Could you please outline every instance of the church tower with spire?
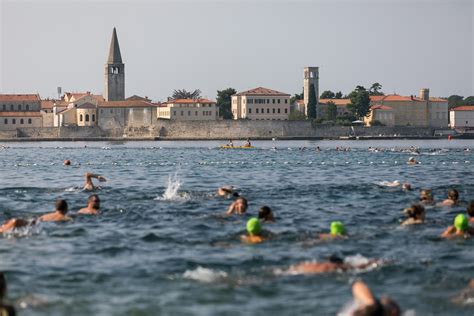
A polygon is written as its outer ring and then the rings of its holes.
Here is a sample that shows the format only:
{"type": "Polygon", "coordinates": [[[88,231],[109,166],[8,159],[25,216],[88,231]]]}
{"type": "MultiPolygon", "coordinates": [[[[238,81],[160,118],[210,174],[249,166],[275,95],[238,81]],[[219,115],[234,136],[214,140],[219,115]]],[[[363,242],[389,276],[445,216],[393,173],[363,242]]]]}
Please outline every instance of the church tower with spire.
{"type": "Polygon", "coordinates": [[[111,41],[110,46],[108,58],[107,62],[105,66],[105,82],[104,97],[106,101],[119,101],[125,99],[125,77],[124,64],[122,61],[119,44],[115,27],[114,27],[111,41]]]}

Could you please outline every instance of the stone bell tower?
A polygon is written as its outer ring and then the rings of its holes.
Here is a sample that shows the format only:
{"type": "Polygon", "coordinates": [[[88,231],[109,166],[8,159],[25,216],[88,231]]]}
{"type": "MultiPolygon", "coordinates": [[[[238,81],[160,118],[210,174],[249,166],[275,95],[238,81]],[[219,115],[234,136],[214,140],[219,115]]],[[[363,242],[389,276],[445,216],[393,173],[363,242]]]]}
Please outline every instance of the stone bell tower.
{"type": "Polygon", "coordinates": [[[122,61],[119,44],[115,27],[114,27],[111,41],[107,63],[105,66],[105,78],[104,99],[107,101],[119,101],[125,99],[125,77],[124,64],[122,61]]]}
{"type": "Polygon", "coordinates": [[[309,97],[309,92],[312,84],[313,86],[315,91],[316,99],[316,107],[319,103],[319,67],[305,67],[304,70],[304,88],[303,86],[304,96],[305,113],[307,116],[309,97]]]}

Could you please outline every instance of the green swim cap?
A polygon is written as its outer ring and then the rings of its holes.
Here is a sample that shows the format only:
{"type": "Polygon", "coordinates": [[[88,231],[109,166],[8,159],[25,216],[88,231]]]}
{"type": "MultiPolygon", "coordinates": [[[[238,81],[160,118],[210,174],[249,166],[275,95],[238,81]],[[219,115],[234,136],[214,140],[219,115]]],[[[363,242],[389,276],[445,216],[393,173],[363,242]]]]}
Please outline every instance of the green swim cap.
{"type": "Polygon", "coordinates": [[[331,223],[331,234],[334,235],[345,235],[346,233],[346,231],[344,225],[339,221],[335,221],[331,223]]]}
{"type": "Polygon", "coordinates": [[[261,226],[260,221],[256,218],[254,217],[249,219],[246,226],[247,230],[250,235],[257,235],[259,234],[261,230],[261,226]]]}
{"type": "Polygon", "coordinates": [[[467,230],[469,225],[466,216],[463,214],[459,214],[455,217],[454,224],[455,228],[458,230],[465,231],[467,230]]]}

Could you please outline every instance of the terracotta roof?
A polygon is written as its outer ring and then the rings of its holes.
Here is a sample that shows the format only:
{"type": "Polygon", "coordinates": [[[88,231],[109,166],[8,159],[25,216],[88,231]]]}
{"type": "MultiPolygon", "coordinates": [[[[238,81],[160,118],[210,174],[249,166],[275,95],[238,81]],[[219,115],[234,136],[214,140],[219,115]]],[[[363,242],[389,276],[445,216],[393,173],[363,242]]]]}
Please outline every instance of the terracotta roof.
{"type": "Polygon", "coordinates": [[[170,100],[164,103],[165,104],[188,104],[205,103],[210,103],[215,104],[216,102],[212,100],[201,98],[199,99],[178,99],[170,100]]]}
{"type": "Polygon", "coordinates": [[[125,100],[123,101],[99,101],[98,104],[99,107],[106,107],[110,108],[110,107],[114,108],[139,107],[155,107],[157,106],[149,102],[138,100],[125,100]]]}
{"type": "Polygon", "coordinates": [[[77,108],[82,109],[92,109],[96,108],[96,105],[95,105],[91,103],[87,102],[81,105],[78,105],[77,108]]]}
{"type": "Polygon", "coordinates": [[[0,112],[0,117],[40,117],[42,116],[40,112],[0,112]]]}
{"type": "Polygon", "coordinates": [[[379,96],[371,96],[370,98],[371,102],[388,101],[386,102],[394,101],[401,102],[420,101],[425,101],[415,96],[403,96],[396,94],[389,94],[391,95],[379,96]]]}
{"type": "Polygon", "coordinates": [[[136,95],[132,95],[134,96],[131,96],[125,99],[128,100],[139,100],[146,101],[150,102],[151,100],[147,97],[143,97],[136,95]]]}
{"type": "Polygon", "coordinates": [[[371,106],[370,110],[393,110],[393,108],[388,106],[378,104],[378,105],[371,106]]]}
{"type": "Polygon", "coordinates": [[[460,106],[452,108],[451,111],[474,111],[474,105],[468,105],[464,106],[460,106]]]}
{"type": "Polygon", "coordinates": [[[332,101],[336,106],[346,106],[351,103],[350,99],[320,99],[319,102],[321,104],[327,104],[327,103],[332,101]]]}
{"type": "Polygon", "coordinates": [[[429,101],[432,102],[448,102],[448,100],[446,99],[441,98],[437,98],[433,97],[434,98],[429,98],[429,101]]]}
{"type": "Polygon", "coordinates": [[[40,101],[40,98],[38,94],[0,94],[0,101],[40,101]]]}
{"type": "Polygon", "coordinates": [[[52,109],[54,106],[54,101],[52,100],[41,100],[41,109],[52,109]]]}
{"type": "Polygon", "coordinates": [[[285,93],[270,89],[262,87],[257,87],[257,88],[241,92],[240,92],[234,95],[238,96],[257,95],[262,95],[281,96],[290,96],[290,95],[285,93]]]}

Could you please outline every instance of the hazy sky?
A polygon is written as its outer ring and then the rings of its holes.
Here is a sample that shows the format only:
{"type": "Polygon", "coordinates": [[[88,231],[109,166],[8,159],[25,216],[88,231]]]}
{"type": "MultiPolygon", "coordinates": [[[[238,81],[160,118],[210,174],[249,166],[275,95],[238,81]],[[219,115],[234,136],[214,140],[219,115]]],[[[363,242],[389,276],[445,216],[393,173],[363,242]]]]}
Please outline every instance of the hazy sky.
{"type": "Polygon", "coordinates": [[[213,1],[192,0],[184,1],[46,1],[0,0],[0,93],[39,93],[44,97],[56,95],[56,87],[61,86],[64,91],[89,91],[102,94],[105,63],[113,27],[116,26],[126,73],[126,97],[134,94],[150,96],[154,100],[164,100],[175,89],[201,89],[205,97],[216,98],[216,90],[232,87],[239,91],[262,86],[293,94],[301,91],[303,84],[303,66],[320,66],[320,90],[342,90],[345,94],[358,85],[370,86],[373,82],[382,83],[384,93],[417,94],[420,87],[429,87],[432,96],[474,95],[474,0],[426,0],[266,1],[262,0],[242,1],[227,0],[213,1]]]}

